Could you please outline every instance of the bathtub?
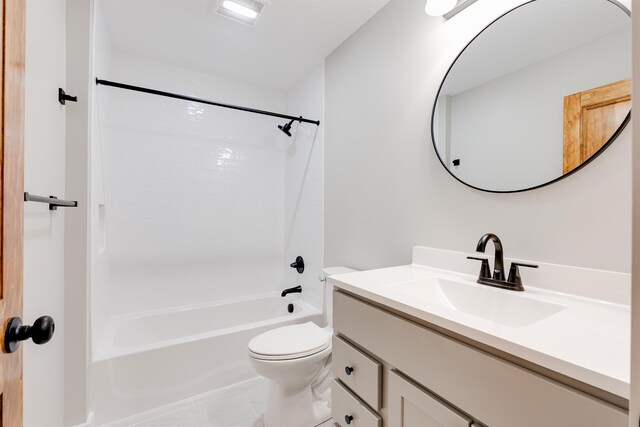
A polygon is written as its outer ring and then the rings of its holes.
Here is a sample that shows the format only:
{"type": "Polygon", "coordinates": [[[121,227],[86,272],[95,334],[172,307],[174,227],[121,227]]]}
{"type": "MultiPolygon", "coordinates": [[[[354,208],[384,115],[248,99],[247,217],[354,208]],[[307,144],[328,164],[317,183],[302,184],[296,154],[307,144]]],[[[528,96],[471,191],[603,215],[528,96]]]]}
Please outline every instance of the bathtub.
{"type": "Polygon", "coordinates": [[[251,338],[272,328],[309,321],[322,324],[322,312],[300,300],[290,301],[279,296],[268,295],[231,300],[214,304],[206,304],[118,317],[109,321],[93,356],[91,367],[92,406],[96,423],[100,425],[154,409],[257,376],[249,363],[247,345],[251,338]],[[291,301],[294,305],[294,313],[288,313],[287,306],[291,301]]]}

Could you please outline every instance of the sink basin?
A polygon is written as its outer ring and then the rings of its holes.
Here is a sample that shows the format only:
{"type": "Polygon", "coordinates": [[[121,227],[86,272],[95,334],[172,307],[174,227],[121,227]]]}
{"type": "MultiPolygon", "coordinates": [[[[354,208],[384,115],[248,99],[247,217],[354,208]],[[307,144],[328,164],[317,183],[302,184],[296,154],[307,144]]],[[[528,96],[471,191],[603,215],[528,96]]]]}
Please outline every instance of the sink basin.
{"type": "Polygon", "coordinates": [[[513,328],[521,328],[526,327],[545,319],[563,310],[565,306],[558,304],[530,298],[524,293],[492,288],[472,282],[459,281],[438,277],[414,281],[389,284],[389,288],[405,296],[434,305],[438,305],[506,326],[513,328]]]}

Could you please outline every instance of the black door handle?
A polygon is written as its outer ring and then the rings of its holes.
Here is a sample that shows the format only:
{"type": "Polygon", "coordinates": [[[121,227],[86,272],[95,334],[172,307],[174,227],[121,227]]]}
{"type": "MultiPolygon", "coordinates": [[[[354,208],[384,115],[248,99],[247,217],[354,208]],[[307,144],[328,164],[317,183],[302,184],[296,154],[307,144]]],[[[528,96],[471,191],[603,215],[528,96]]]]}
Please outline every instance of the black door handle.
{"type": "Polygon", "coordinates": [[[49,342],[53,336],[55,329],[55,323],[52,317],[48,316],[42,316],[33,323],[33,326],[23,325],[20,317],[13,317],[8,321],[4,336],[3,349],[4,353],[12,353],[18,350],[20,342],[30,339],[36,344],[41,345],[49,342]]]}

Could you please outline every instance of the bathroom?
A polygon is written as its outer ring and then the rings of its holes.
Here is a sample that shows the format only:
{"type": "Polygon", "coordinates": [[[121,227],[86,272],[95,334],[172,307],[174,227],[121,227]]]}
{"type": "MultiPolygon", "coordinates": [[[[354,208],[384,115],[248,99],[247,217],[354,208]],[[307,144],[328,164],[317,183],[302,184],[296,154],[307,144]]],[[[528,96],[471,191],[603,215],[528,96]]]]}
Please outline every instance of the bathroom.
{"type": "Polygon", "coordinates": [[[4,0],[4,101],[1,308],[4,312],[1,425],[33,427],[172,426],[209,427],[394,427],[637,426],[640,421],[640,365],[640,296],[640,159],[636,119],[630,113],[640,62],[640,25],[631,13],[638,0],[4,0]]]}

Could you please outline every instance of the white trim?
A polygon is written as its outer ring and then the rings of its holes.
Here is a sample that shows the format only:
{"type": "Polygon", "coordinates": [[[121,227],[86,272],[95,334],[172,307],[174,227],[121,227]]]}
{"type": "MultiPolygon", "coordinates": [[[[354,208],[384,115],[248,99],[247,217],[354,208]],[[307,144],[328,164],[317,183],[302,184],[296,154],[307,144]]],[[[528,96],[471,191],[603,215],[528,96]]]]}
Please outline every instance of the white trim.
{"type": "Polygon", "coordinates": [[[72,427],[94,427],[94,414],[95,413],[91,412],[87,415],[87,418],[85,422],[81,424],[74,426],[72,427]]]}
{"type": "MultiPolygon", "coordinates": [[[[630,427],[638,426],[638,420],[640,416],[640,364],[636,363],[640,355],[640,191],[640,146],[640,120],[638,115],[632,114],[632,123],[633,136],[632,143],[632,270],[632,310],[631,343],[631,365],[629,423],[630,427]]],[[[632,83],[632,108],[635,112],[640,105],[640,15],[632,14],[632,56],[633,60],[632,83]]],[[[633,0],[633,8],[640,7],[640,0],[633,0]]]]}

